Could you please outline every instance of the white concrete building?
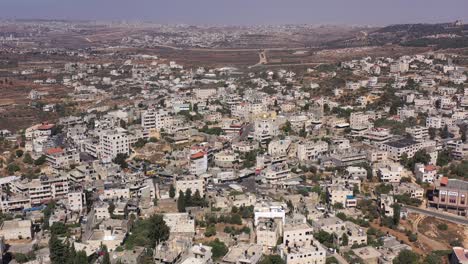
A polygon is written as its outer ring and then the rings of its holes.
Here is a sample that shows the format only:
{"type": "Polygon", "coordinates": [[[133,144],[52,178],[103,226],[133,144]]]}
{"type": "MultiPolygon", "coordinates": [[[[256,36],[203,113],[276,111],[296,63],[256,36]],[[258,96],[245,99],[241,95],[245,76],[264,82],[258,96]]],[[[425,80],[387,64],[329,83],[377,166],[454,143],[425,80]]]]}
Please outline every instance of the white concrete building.
{"type": "Polygon", "coordinates": [[[160,109],[150,109],[141,113],[141,120],[143,128],[148,129],[146,130],[151,130],[153,129],[159,131],[162,129],[167,129],[171,127],[174,121],[173,117],[168,111],[160,109]]]}
{"type": "Polygon", "coordinates": [[[275,203],[272,202],[268,203],[260,203],[255,205],[254,212],[254,223],[256,227],[261,219],[280,219],[284,225],[285,221],[285,217],[286,213],[285,209],[285,205],[280,203],[275,203]]]}
{"type": "Polygon", "coordinates": [[[307,141],[309,142],[298,143],[297,150],[297,156],[299,160],[304,161],[311,161],[319,159],[320,157],[328,151],[328,143],[323,141],[311,142],[313,141],[307,141]]]}
{"type": "Polygon", "coordinates": [[[185,193],[187,189],[191,189],[192,195],[198,190],[199,191],[201,196],[203,197],[205,193],[205,182],[203,178],[199,178],[194,176],[184,176],[182,177],[177,177],[175,181],[176,197],[178,197],[180,191],[184,192],[185,193]]]}
{"type": "Polygon", "coordinates": [[[77,192],[69,192],[67,196],[68,209],[74,212],[78,212],[80,213],[86,211],[83,209],[86,209],[86,195],[85,193],[80,191],[75,191],[77,192]]]}
{"type": "Polygon", "coordinates": [[[102,132],[99,138],[100,152],[100,156],[102,161],[109,162],[113,159],[119,154],[124,154],[128,155],[130,152],[130,145],[128,133],[125,129],[118,129],[114,130],[107,130],[102,132]]]}

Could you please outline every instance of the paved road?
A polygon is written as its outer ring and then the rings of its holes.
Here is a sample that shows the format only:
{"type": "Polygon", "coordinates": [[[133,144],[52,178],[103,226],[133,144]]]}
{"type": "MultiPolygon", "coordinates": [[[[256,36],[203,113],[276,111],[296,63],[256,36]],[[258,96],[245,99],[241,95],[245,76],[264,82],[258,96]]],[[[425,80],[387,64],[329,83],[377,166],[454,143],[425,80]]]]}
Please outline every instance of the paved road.
{"type": "Polygon", "coordinates": [[[290,51],[299,50],[306,50],[315,49],[318,47],[288,47],[266,48],[262,48],[264,49],[256,48],[200,48],[180,47],[168,45],[159,44],[157,45],[153,45],[154,47],[158,47],[171,49],[175,50],[194,51],[215,52],[234,52],[253,51],[257,51],[261,50],[268,51],[287,51],[292,50],[290,51]]]}
{"type": "Polygon", "coordinates": [[[452,222],[458,224],[467,225],[468,227],[468,219],[464,217],[454,215],[450,215],[447,213],[437,211],[429,209],[423,209],[415,207],[409,206],[405,206],[408,210],[409,211],[415,212],[429,216],[435,217],[444,220],[452,222]]]}

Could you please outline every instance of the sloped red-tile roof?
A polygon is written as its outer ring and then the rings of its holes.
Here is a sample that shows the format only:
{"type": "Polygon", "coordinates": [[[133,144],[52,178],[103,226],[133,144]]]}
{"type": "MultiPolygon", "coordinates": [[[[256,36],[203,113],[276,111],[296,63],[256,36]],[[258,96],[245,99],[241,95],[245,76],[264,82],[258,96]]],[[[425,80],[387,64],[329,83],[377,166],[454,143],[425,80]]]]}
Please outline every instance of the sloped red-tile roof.
{"type": "Polygon", "coordinates": [[[436,170],[436,166],[432,165],[427,165],[425,168],[426,171],[435,171],[436,170]]]}
{"type": "Polygon", "coordinates": [[[47,154],[50,155],[60,153],[64,152],[63,151],[63,149],[59,147],[55,148],[51,148],[46,151],[47,154]]]}
{"type": "Polygon", "coordinates": [[[42,125],[41,125],[36,129],[41,130],[48,130],[54,127],[54,124],[43,123],[42,125]]]}
{"type": "Polygon", "coordinates": [[[440,181],[440,184],[443,185],[447,185],[448,183],[448,177],[442,177],[440,181]]]}
{"type": "Polygon", "coordinates": [[[203,152],[198,152],[196,153],[191,155],[190,158],[192,159],[196,159],[201,158],[206,154],[203,152]]]}

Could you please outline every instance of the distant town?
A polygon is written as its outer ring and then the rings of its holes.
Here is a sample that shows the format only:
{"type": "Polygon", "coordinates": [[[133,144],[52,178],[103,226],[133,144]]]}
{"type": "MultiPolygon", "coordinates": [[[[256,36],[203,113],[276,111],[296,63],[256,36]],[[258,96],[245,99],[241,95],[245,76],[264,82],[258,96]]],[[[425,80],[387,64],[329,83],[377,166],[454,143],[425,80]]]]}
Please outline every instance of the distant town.
{"type": "Polygon", "coordinates": [[[296,25],[241,27],[203,27],[199,26],[60,21],[1,20],[0,25],[0,255],[3,263],[54,264],[109,263],[206,264],[417,264],[468,264],[468,35],[468,25],[458,21],[437,25],[423,24],[382,27],[361,27],[296,25]]]}

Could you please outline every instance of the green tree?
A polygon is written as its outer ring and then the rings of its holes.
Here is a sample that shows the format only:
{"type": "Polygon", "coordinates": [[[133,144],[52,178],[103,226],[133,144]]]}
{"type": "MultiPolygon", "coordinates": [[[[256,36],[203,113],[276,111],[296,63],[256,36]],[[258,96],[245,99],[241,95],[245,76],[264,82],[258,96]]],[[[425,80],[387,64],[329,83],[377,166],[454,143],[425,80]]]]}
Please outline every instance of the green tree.
{"type": "Polygon", "coordinates": [[[228,249],[226,245],[217,238],[216,239],[208,244],[208,246],[212,247],[212,250],[213,258],[216,260],[224,256],[228,251],[228,249]]]}
{"type": "Polygon", "coordinates": [[[396,202],[393,206],[393,222],[395,226],[398,226],[400,222],[400,218],[401,206],[397,203],[396,202]]]}
{"type": "Polygon", "coordinates": [[[41,155],[39,158],[34,161],[34,165],[39,166],[43,165],[46,161],[46,157],[45,155],[41,155]]]}
{"type": "Polygon", "coordinates": [[[50,256],[51,262],[53,264],[62,264],[67,262],[68,258],[68,250],[67,246],[58,239],[56,235],[52,235],[49,241],[50,256]]]}
{"type": "Polygon", "coordinates": [[[419,260],[419,255],[409,250],[405,250],[407,249],[400,251],[400,252],[396,258],[393,261],[394,264],[417,264],[419,260]]]}
{"type": "Polygon", "coordinates": [[[207,237],[210,237],[216,235],[217,231],[216,233],[216,228],[214,224],[210,225],[206,228],[204,235],[207,237]]]}
{"type": "Polygon", "coordinates": [[[444,263],[439,255],[438,255],[434,253],[430,253],[430,254],[426,256],[423,262],[425,264],[440,264],[444,263]]]}
{"type": "Polygon", "coordinates": [[[67,226],[62,222],[54,222],[50,228],[51,234],[54,235],[59,236],[67,234],[68,230],[67,226]]]}
{"type": "Polygon", "coordinates": [[[290,121],[286,121],[286,122],[282,128],[283,132],[287,134],[288,134],[292,131],[292,127],[290,121]]]}
{"type": "Polygon", "coordinates": [[[136,141],[138,142],[135,142],[133,146],[136,148],[142,148],[146,145],[147,141],[146,139],[140,138],[136,141]]]}
{"type": "Polygon", "coordinates": [[[468,127],[468,125],[462,125],[464,126],[460,126],[460,130],[459,131],[460,135],[460,139],[465,143],[466,142],[466,138],[468,127]]]}
{"type": "Polygon", "coordinates": [[[23,156],[24,152],[23,150],[16,150],[16,156],[19,158],[23,156]]]}
{"type": "Polygon", "coordinates": [[[179,192],[179,196],[177,200],[177,207],[179,212],[185,212],[186,202],[184,193],[181,189],[179,192]]]}
{"type": "Polygon", "coordinates": [[[101,264],[111,264],[110,260],[110,256],[106,246],[104,245],[101,247],[101,251],[104,252],[103,257],[101,264]]]}
{"type": "Polygon", "coordinates": [[[338,202],[337,202],[332,205],[334,209],[339,210],[339,209],[343,209],[344,207],[342,203],[338,202]]]}
{"type": "Polygon", "coordinates": [[[34,161],[29,153],[25,153],[23,157],[23,162],[27,164],[33,164],[34,162],[34,161]]]}
{"type": "Polygon", "coordinates": [[[437,129],[432,127],[431,126],[428,130],[429,135],[431,140],[432,140],[436,137],[437,133],[437,129]]]}
{"type": "Polygon", "coordinates": [[[345,232],[342,236],[342,244],[343,246],[347,246],[349,242],[349,239],[347,234],[345,232]]]}
{"type": "Polygon", "coordinates": [[[190,188],[187,188],[185,192],[185,205],[187,206],[191,206],[192,202],[193,202],[192,199],[192,192],[190,188]]]}
{"type": "Polygon", "coordinates": [[[82,250],[77,252],[75,257],[73,261],[73,264],[86,264],[88,263],[88,259],[85,251],[82,250]]]}
{"type": "Polygon", "coordinates": [[[453,136],[448,130],[448,126],[446,124],[442,129],[441,133],[440,134],[441,138],[446,139],[453,136]]]}
{"type": "Polygon", "coordinates": [[[263,257],[263,259],[258,263],[261,264],[285,264],[285,261],[278,255],[267,255],[263,257]]]}
{"type": "Polygon", "coordinates": [[[157,242],[158,243],[163,242],[167,240],[168,239],[170,234],[170,230],[163,218],[163,216],[159,214],[154,214],[156,215],[152,215],[149,219],[149,237],[151,244],[152,248],[154,248],[157,242]]]}
{"type": "Polygon", "coordinates": [[[113,160],[114,163],[120,165],[121,168],[123,169],[128,168],[128,164],[127,164],[126,160],[128,157],[128,155],[124,153],[118,153],[114,159],[113,160]]]}
{"type": "Polygon", "coordinates": [[[437,163],[436,161],[437,166],[446,166],[452,160],[450,155],[451,155],[449,150],[444,149],[438,153],[437,159],[437,163]]]}
{"type": "Polygon", "coordinates": [[[16,173],[14,172],[20,171],[20,167],[16,164],[14,163],[12,163],[8,165],[7,168],[8,172],[11,174],[16,173]]]}
{"type": "Polygon", "coordinates": [[[175,196],[175,192],[176,192],[175,188],[173,184],[171,184],[169,190],[169,194],[170,198],[174,198],[175,196]]]}

